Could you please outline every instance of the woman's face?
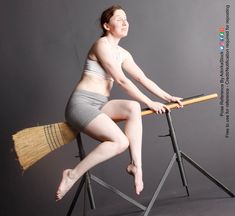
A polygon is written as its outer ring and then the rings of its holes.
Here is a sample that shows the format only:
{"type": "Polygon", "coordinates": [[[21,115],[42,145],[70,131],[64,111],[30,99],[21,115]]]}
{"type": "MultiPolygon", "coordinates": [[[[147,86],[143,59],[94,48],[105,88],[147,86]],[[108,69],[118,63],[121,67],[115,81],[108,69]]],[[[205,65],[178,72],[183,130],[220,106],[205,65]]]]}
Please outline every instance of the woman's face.
{"type": "Polygon", "coordinates": [[[127,36],[129,27],[129,24],[127,20],[126,14],[123,10],[119,9],[115,11],[113,15],[110,19],[108,23],[106,23],[106,28],[108,33],[110,33],[115,36],[121,38],[127,36]]]}

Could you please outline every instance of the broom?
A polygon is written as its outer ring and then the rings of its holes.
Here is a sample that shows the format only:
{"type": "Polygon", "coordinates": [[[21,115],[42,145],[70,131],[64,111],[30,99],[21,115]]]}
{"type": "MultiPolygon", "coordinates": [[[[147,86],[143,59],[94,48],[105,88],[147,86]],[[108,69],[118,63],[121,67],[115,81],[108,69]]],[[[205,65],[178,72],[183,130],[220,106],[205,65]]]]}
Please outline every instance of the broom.
{"type": "Polygon", "coordinates": [[[46,155],[50,152],[58,148],[67,143],[69,143],[75,139],[77,133],[67,124],[63,122],[59,122],[61,123],[56,123],[42,126],[38,126],[24,129],[20,131],[13,135],[14,147],[19,161],[24,171],[25,170],[46,155]]]}
{"type": "MultiPolygon", "coordinates": [[[[67,123],[63,122],[58,122],[60,123],[56,123],[42,126],[38,126],[24,129],[20,131],[13,135],[14,147],[20,164],[23,170],[27,169],[43,157],[49,153],[62,146],[73,141],[76,137],[78,133],[71,128],[67,123]]],[[[218,97],[217,93],[203,96],[201,95],[188,98],[182,100],[182,103],[184,106],[212,99],[218,97]]],[[[147,115],[154,113],[155,112],[147,108],[142,110],[141,114],[142,116],[147,115]]],[[[167,103],[166,106],[171,109],[175,109],[178,105],[177,103],[167,103]]],[[[118,122],[124,119],[116,119],[113,121],[118,122]]]]}

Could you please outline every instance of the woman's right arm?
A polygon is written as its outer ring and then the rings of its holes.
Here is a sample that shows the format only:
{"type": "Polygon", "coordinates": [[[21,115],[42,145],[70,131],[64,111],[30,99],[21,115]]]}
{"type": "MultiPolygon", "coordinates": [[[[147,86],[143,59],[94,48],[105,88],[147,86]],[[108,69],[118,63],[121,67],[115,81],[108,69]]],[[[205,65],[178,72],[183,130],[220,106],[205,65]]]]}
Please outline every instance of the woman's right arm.
{"type": "Polygon", "coordinates": [[[104,41],[99,40],[93,47],[93,51],[96,57],[103,67],[107,73],[109,73],[120,87],[131,97],[138,101],[143,103],[149,107],[151,109],[158,113],[162,113],[169,109],[163,104],[158,102],[153,101],[140,91],[132,81],[126,77],[121,67],[117,62],[111,49],[110,50],[110,45],[108,44],[104,41]]]}

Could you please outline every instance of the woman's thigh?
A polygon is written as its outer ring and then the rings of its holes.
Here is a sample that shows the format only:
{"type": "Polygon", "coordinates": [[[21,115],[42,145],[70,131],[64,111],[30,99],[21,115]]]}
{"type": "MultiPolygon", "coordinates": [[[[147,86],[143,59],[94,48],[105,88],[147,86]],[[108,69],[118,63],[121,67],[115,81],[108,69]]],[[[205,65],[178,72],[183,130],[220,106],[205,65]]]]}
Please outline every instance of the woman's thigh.
{"type": "Polygon", "coordinates": [[[141,112],[141,108],[140,105],[137,101],[129,100],[111,100],[105,104],[102,108],[101,111],[103,112],[107,115],[114,120],[119,119],[127,119],[131,116],[129,115],[138,114],[138,116],[141,112]]]}
{"type": "Polygon", "coordinates": [[[102,142],[107,141],[111,141],[121,143],[119,142],[124,143],[128,142],[128,140],[126,136],[116,123],[108,116],[104,113],[101,113],[86,126],[83,132],[93,138],[102,142]]]}
{"type": "Polygon", "coordinates": [[[139,114],[141,111],[140,106],[138,102],[130,100],[110,100],[103,106],[101,110],[103,113],[98,115],[95,119],[94,119],[85,127],[84,132],[85,133],[91,137],[97,140],[102,141],[107,141],[126,142],[128,138],[126,136],[116,123],[112,120],[119,119],[127,119],[130,115],[130,113],[135,113],[135,109],[139,114]]]}

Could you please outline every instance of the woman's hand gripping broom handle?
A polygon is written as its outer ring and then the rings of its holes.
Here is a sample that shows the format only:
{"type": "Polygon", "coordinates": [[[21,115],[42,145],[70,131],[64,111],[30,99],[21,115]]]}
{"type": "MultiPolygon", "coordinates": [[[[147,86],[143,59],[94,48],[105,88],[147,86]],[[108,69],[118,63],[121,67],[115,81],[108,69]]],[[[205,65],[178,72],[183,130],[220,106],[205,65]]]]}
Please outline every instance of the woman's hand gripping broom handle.
{"type": "MultiPolygon", "coordinates": [[[[201,102],[206,101],[208,100],[217,98],[218,96],[215,92],[214,94],[204,95],[193,96],[193,97],[183,99],[182,102],[183,106],[191,105],[192,104],[201,102]]],[[[143,116],[147,115],[152,114],[155,112],[148,108],[144,108],[146,109],[142,109],[141,115],[143,116]]],[[[164,104],[170,109],[174,109],[177,108],[178,104],[175,102],[171,103],[164,104]]],[[[122,119],[119,119],[115,120],[115,122],[118,122],[124,120],[122,119]]]]}

